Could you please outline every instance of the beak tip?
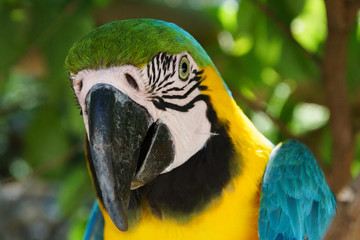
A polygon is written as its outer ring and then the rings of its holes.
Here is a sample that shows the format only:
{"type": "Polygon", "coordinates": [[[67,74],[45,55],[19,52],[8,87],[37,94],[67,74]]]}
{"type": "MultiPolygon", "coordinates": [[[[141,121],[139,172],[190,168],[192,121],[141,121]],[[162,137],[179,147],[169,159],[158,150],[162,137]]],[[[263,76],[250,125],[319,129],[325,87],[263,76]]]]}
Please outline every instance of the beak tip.
{"type": "Polygon", "coordinates": [[[128,213],[126,205],[129,205],[124,203],[124,199],[117,199],[116,201],[106,202],[105,200],[105,207],[111,219],[114,224],[120,231],[124,232],[128,230],[128,213]]]}
{"type": "Polygon", "coordinates": [[[121,210],[117,212],[112,211],[110,215],[110,217],[115,225],[120,231],[124,232],[128,230],[128,222],[127,211],[121,211],[121,210]]]}
{"type": "Polygon", "coordinates": [[[120,231],[125,232],[128,230],[128,223],[127,219],[123,219],[125,220],[123,221],[119,219],[119,221],[114,221],[115,226],[120,230],[120,231]]]}

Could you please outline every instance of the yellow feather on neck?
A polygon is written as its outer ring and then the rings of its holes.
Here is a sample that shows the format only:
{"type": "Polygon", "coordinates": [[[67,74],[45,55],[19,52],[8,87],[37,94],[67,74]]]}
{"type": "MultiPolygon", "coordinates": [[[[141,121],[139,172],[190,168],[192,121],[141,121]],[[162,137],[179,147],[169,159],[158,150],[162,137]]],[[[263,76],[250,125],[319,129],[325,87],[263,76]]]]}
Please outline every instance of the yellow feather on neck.
{"type": "Polygon", "coordinates": [[[237,161],[240,169],[239,174],[232,179],[219,198],[215,199],[205,210],[187,222],[182,224],[172,219],[160,219],[152,215],[149,209],[146,205],[142,207],[142,216],[138,224],[126,232],[120,232],[112,222],[105,209],[100,205],[105,219],[104,240],[120,239],[137,240],[141,239],[154,240],[188,239],[207,240],[217,239],[238,240],[245,240],[258,239],[257,234],[258,208],[259,201],[261,180],[273,146],[263,135],[259,133],[228,93],[217,71],[212,67],[206,67],[203,73],[205,77],[201,85],[208,87],[200,93],[210,96],[210,101],[220,121],[228,123],[229,129],[229,135],[235,145],[236,157],[235,162],[237,161]]]}

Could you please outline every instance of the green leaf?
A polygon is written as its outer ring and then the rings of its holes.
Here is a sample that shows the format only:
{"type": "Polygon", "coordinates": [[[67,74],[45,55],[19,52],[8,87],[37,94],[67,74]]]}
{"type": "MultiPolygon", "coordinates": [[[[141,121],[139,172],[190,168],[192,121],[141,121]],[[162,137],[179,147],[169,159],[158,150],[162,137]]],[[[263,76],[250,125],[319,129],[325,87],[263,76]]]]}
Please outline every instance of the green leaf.
{"type": "Polygon", "coordinates": [[[306,0],[305,6],[303,10],[291,23],[291,31],[295,39],[306,49],[314,53],[318,52],[319,46],[325,41],[327,33],[326,18],[326,12],[325,5],[324,1],[320,0],[306,0]]]}

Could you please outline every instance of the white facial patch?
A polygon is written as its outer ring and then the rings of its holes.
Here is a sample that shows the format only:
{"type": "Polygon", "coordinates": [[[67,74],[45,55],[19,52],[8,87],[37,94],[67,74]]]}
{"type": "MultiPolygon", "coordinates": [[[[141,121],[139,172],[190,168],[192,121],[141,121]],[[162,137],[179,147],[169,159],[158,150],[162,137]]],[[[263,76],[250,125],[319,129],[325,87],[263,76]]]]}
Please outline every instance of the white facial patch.
{"type": "Polygon", "coordinates": [[[198,88],[200,79],[197,65],[188,53],[170,56],[160,53],[146,66],[140,69],[131,65],[126,65],[104,69],[96,70],[88,69],[80,71],[78,74],[71,76],[75,92],[82,110],[85,127],[88,135],[89,131],[88,119],[86,107],[86,97],[92,87],[97,84],[101,83],[111,85],[129,97],[148,111],[154,121],[161,120],[169,129],[174,141],[175,155],[174,161],[162,173],[168,172],[181,165],[202,148],[211,135],[211,125],[206,115],[207,107],[205,102],[199,99],[200,91],[198,88]],[[187,69],[179,65],[180,62],[185,56],[188,60],[189,64],[187,69]],[[179,70],[184,71],[189,70],[188,78],[182,79],[179,75],[179,70]],[[126,78],[129,74],[136,83],[137,88],[126,78]]]}

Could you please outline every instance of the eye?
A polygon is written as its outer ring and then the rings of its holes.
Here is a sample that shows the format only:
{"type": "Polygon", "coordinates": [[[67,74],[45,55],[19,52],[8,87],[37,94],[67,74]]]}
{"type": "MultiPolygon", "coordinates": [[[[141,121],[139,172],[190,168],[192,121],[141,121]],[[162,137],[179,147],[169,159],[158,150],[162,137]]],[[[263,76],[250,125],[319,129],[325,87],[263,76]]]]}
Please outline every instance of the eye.
{"type": "Polygon", "coordinates": [[[180,61],[179,66],[179,75],[180,79],[184,80],[188,80],[187,79],[189,75],[190,69],[190,63],[187,57],[185,56],[183,56],[180,61]]]}

